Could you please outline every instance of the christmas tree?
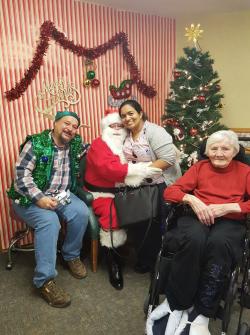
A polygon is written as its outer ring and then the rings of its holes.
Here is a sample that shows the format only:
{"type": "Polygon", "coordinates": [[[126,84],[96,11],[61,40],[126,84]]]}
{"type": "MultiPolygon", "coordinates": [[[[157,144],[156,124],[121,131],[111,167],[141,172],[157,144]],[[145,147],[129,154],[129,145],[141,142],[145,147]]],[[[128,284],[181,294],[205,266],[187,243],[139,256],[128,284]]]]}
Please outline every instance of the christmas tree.
{"type": "MultiPolygon", "coordinates": [[[[227,128],[219,123],[221,116],[220,112],[222,105],[221,100],[223,96],[220,92],[220,80],[217,72],[213,70],[213,61],[208,52],[202,52],[197,46],[197,36],[192,35],[193,31],[189,32],[195,43],[195,48],[183,48],[185,56],[180,58],[177,63],[173,72],[174,79],[170,84],[170,93],[165,105],[165,113],[162,118],[163,124],[168,133],[172,135],[175,144],[181,152],[180,163],[183,172],[185,172],[191,165],[197,161],[199,148],[202,140],[214,132],[221,129],[227,128]]],[[[192,30],[195,27],[191,25],[192,30]]]]}

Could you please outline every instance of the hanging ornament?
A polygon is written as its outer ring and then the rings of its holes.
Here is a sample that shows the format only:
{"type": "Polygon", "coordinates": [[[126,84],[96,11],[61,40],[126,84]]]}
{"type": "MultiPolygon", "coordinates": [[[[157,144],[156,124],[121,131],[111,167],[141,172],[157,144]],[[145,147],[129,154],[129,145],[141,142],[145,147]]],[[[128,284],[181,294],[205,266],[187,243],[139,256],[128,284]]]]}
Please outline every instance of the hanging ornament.
{"type": "Polygon", "coordinates": [[[91,84],[91,81],[89,79],[85,79],[83,83],[83,86],[87,88],[89,88],[91,84]]]}
{"type": "Polygon", "coordinates": [[[100,81],[96,78],[95,79],[96,73],[95,74],[96,65],[94,62],[94,60],[88,59],[86,59],[84,64],[85,68],[85,78],[83,84],[83,86],[87,88],[91,86],[91,87],[95,88],[99,86],[100,85],[100,81]]]}
{"type": "Polygon", "coordinates": [[[205,96],[200,95],[196,97],[198,98],[197,99],[201,102],[205,102],[206,99],[205,96]]]}
{"type": "Polygon", "coordinates": [[[174,71],[174,79],[176,79],[180,77],[182,73],[180,72],[182,71],[174,71]]]}
{"type": "Polygon", "coordinates": [[[126,99],[131,95],[132,85],[132,80],[125,80],[123,81],[122,81],[119,87],[117,87],[114,85],[110,85],[109,88],[110,92],[114,99],[126,99]]]}
{"type": "Polygon", "coordinates": [[[197,135],[198,131],[197,129],[193,128],[191,128],[189,132],[190,135],[193,136],[197,135]]]}
{"type": "Polygon", "coordinates": [[[95,78],[95,73],[92,69],[91,71],[88,71],[87,74],[87,79],[91,80],[95,78]]]}
{"type": "Polygon", "coordinates": [[[217,91],[220,91],[221,90],[221,86],[218,84],[216,84],[215,87],[217,91]]]}
{"type": "Polygon", "coordinates": [[[99,86],[100,85],[100,81],[98,79],[94,78],[91,82],[91,87],[95,88],[99,86]]]}
{"type": "Polygon", "coordinates": [[[184,139],[184,134],[183,129],[179,127],[175,127],[173,130],[173,133],[176,138],[176,139],[180,141],[184,139]]]}
{"type": "Polygon", "coordinates": [[[197,151],[195,151],[191,153],[187,159],[188,163],[188,165],[189,167],[194,164],[198,161],[198,155],[197,151]]]}

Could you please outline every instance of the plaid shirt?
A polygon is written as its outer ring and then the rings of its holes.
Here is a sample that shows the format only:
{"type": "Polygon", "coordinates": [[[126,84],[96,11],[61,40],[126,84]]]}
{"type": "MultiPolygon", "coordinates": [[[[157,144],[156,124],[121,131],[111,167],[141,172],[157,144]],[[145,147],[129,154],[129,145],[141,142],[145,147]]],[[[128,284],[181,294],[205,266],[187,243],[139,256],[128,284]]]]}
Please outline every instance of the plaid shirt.
{"type": "Polygon", "coordinates": [[[22,151],[16,164],[15,182],[14,184],[15,190],[21,194],[30,198],[32,202],[36,202],[44,196],[54,194],[66,190],[70,188],[70,168],[69,149],[69,145],[62,148],[57,147],[54,143],[54,159],[52,171],[50,179],[47,190],[44,192],[37,187],[33,180],[32,173],[35,168],[36,164],[36,158],[33,152],[32,146],[32,142],[28,141],[25,145],[22,151]]]}

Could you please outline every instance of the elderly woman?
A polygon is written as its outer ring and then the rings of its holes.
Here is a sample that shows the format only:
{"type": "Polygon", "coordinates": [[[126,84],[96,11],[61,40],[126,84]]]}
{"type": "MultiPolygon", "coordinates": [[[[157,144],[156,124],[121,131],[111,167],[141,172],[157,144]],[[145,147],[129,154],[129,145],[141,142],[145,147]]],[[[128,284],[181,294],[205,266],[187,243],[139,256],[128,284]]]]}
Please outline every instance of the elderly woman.
{"type": "MultiPolygon", "coordinates": [[[[237,135],[229,130],[222,130],[212,134],[207,141],[205,153],[208,158],[195,164],[174,184],[166,189],[164,193],[164,199],[169,202],[188,204],[188,210],[177,219],[177,228],[172,241],[176,248],[168,281],[166,285],[166,300],[152,312],[147,322],[148,335],[152,334],[152,327],[156,320],[168,316],[165,334],[170,335],[201,335],[210,334],[208,328],[209,317],[215,317],[223,292],[223,287],[233,267],[241,260],[245,231],[245,222],[246,214],[250,212],[250,166],[233,159],[239,151],[239,146],[237,135]]],[[[171,241],[169,245],[171,249],[171,241]]]]}
{"type": "MultiPolygon", "coordinates": [[[[158,184],[161,194],[166,186],[172,184],[181,174],[180,168],[177,162],[177,150],[172,142],[172,137],[167,133],[165,129],[158,125],[147,121],[146,115],[143,111],[141,106],[136,100],[126,100],[120,105],[119,112],[123,125],[128,131],[128,135],[125,140],[123,148],[123,152],[126,159],[129,163],[152,162],[150,166],[163,170],[163,173],[152,178],[145,178],[143,185],[149,185],[158,184]]],[[[152,270],[161,244],[161,238],[160,219],[158,224],[154,222],[148,232],[148,223],[138,225],[134,227],[132,232],[137,253],[138,260],[135,266],[135,271],[141,273],[147,272],[152,270]]],[[[162,205],[162,218],[164,215],[162,205]]]]}

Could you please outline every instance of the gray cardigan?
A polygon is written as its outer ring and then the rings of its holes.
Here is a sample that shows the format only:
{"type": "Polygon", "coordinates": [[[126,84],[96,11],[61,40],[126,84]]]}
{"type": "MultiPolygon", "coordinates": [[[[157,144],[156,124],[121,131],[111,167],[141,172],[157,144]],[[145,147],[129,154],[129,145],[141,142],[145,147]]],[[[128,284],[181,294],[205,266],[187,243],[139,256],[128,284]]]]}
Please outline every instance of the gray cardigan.
{"type": "Polygon", "coordinates": [[[172,166],[163,171],[163,176],[167,185],[173,184],[172,183],[181,176],[181,170],[179,165],[177,161],[177,150],[173,144],[172,137],[168,134],[164,128],[154,123],[146,121],[145,123],[146,131],[146,137],[148,141],[151,152],[152,161],[159,159],[164,161],[172,165],[172,166]]]}

